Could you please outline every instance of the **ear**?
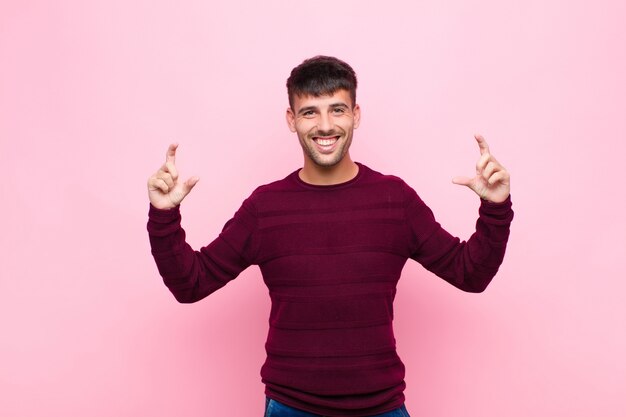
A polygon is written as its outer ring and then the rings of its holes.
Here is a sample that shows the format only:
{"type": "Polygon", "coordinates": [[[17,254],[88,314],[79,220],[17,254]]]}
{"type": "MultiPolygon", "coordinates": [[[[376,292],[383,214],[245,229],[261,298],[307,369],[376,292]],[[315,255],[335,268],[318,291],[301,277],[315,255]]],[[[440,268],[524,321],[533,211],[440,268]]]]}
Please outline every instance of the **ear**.
{"type": "Polygon", "coordinates": [[[353,114],[353,118],[354,122],[353,125],[354,129],[358,128],[359,124],[360,124],[361,112],[360,106],[357,103],[352,110],[353,114]]]}
{"type": "Polygon", "coordinates": [[[288,107],[286,111],[286,118],[287,124],[290,130],[295,133],[296,132],[295,121],[295,116],[291,107],[288,107]]]}

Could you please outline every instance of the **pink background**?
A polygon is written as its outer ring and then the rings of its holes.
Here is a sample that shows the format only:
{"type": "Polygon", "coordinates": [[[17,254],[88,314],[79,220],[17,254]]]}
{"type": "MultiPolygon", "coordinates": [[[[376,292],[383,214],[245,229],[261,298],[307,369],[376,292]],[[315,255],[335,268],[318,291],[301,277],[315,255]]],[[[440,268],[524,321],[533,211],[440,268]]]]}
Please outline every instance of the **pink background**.
{"type": "Polygon", "coordinates": [[[396,327],[399,353],[407,365],[407,407],[413,416],[623,416],[626,412],[626,302],[626,232],[623,163],[626,152],[626,3],[620,0],[438,1],[389,1],[371,6],[362,1],[105,1],[2,1],[0,8],[0,149],[2,216],[0,278],[0,416],[261,416],[264,397],[260,374],[270,301],[256,266],[207,299],[193,305],[178,305],[162,283],[150,254],[145,226],[148,206],[145,180],[161,165],[168,143],[180,142],[178,165],[183,177],[198,175],[202,180],[183,204],[183,224],[195,249],[209,242],[256,185],[281,178],[302,165],[301,149],[283,121],[287,101],[284,83],[292,66],[317,53],[340,56],[357,69],[363,118],[352,148],[353,158],[381,171],[400,176],[416,189],[448,230],[466,239],[472,233],[479,200],[469,190],[451,184],[452,176],[472,174],[479,153],[471,134],[482,132],[496,157],[511,171],[515,218],[506,260],[490,288],[479,296],[460,292],[414,263],[407,264],[396,301],[396,327]]]}

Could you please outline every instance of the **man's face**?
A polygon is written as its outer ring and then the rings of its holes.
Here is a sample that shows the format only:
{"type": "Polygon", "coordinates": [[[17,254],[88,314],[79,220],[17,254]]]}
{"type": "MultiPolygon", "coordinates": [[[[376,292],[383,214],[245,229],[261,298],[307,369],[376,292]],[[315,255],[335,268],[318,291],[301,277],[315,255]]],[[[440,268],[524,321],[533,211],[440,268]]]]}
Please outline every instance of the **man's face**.
{"type": "Polygon", "coordinates": [[[348,152],[352,139],[354,129],[358,127],[360,120],[360,108],[356,104],[353,108],[349,92],[345,90],[338,90],[334,94],[317,97],[311,96],[294,96],[293,108],[287,108],[287,122],[291,131],[296,133],[304,152],[305,158],[319,166],[330,167],[337,165],[348,152]]]}

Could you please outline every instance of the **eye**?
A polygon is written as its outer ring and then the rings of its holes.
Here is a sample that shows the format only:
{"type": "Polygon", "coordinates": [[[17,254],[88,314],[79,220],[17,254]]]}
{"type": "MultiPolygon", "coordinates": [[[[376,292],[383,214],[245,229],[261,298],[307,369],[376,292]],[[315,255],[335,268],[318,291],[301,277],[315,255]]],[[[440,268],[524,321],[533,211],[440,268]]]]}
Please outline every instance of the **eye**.
{"type": "Polygon", "coordinates": [[[314,116],[315,114],[316,113],[312,110],[308,110],[302,113],[303,118],[304,117],[309,118],[314,116]]]}
{"type": "Polygon", "coordinates": [[[334,113],[339,114],[345,113],[345,109],[341,107],[336,107],[338,108],[334,108],[333,111],[334,113]]]}

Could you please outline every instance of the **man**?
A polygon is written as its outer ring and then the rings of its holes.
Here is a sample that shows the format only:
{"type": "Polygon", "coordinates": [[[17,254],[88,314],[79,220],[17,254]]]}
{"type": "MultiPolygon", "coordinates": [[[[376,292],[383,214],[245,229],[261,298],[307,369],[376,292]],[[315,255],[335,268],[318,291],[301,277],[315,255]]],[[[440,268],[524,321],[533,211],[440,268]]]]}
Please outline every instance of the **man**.
{"type": "Polygon", "coordinates": [[[289,129],[297,134],[304,156],[304,166],[282,180],[255,189],[213,242],[195,252],[186,242],[178,206],[198,181],[197,176],[181,182],[175,164],[176,144],[170,145],[164,165],[148,180],[150,206],[148,228],[153,255],[166,285],[180,303],[196,302],[225,285],[251,264],[259,265],[271,298],[270,326],[266,345],[267,359],[260,372],[266,387],[266,417],[295,416],[409,416],[404,404],[404,367],[396,352],[392,323],[396,284],[409,257],[455,286],[467,292],[483,292],[502,263],[512,217],[508,171],[492,156],[483,137],[475,135],[481,153],[474,178],[457,177],[452,182],[469,187],[481,197],[476,231],[466,243],[448,234],[435,220],[430,210],[412,189],[399,178],[381,174],[351,159],[349,151],[354,131],[360,124],[360,109],[356,101],[356,75],[350,66],[336,58],[320,56],[306,60],[292,71],[287,83],[289,102],[286,117],[289,129]]]}

